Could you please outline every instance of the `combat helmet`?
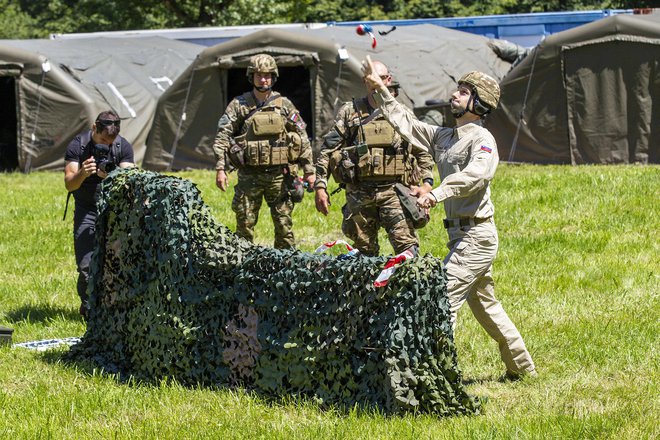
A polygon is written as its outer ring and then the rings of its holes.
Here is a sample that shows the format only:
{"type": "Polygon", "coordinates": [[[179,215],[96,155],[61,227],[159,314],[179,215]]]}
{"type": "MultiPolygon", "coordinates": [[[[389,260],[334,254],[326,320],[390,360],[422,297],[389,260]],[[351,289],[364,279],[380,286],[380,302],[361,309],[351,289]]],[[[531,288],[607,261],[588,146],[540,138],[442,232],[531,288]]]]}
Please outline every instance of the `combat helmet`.
{"type": "Polygon", "coordinates": [[[253,56],[250,60],[246,73],[249,81],[252,82],[253,74],[256,72],[270,73],[274,75],[275,80],[279,75],[277,64],[274,58],[267,54],[259,54],[253,56]]]}
{"type": "Polygon", "coordinates": [[[457,84],[468,84],[475,93],[474,108],[477,115],[482,116],[494,109],[498,106],[500,98],[500,88],[496,80],[487,74],[477,71],[471,71],[462,76],[459,80],[457,84]]]}

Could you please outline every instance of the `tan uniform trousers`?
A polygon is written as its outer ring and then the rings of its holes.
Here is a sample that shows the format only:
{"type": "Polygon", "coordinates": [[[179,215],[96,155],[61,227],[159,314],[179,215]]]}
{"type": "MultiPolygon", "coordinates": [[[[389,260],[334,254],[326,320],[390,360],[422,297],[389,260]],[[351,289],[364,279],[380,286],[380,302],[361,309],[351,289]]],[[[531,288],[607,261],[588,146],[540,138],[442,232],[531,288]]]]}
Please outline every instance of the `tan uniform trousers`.
{"type": "Polygon", "coordinates": [[[501,304],[494,295],[494,284],[492,276],[492,265],[498,249],[498,237],[495,225],[492,218],[484,222],[473,226],[453,227],[448,228],[449,240],[447,247],[451,250],[444,260],[447,272],[448,292],[451,314],[452,325],[455,326],[457,312],[466,300],[475,318],[492,338],[497,342],[502,359],[509,374],[516,374],[535,372],[535,366],[519,332],[504,310],[501,304]]]}

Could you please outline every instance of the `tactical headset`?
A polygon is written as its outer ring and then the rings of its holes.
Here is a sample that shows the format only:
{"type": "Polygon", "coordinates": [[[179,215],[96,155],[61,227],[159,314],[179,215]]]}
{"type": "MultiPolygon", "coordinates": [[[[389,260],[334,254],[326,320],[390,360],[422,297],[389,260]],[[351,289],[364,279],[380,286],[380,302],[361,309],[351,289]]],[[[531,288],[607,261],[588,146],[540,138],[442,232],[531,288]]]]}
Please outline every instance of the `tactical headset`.
{"type": "Polygon", "coordinates": [[[473,105],[474,111],[472,112],[481,117],[485,115],[491,111],[490,107],[482,103],[481,102],[477,94],[476,90],[473,90],[473,105]]]}

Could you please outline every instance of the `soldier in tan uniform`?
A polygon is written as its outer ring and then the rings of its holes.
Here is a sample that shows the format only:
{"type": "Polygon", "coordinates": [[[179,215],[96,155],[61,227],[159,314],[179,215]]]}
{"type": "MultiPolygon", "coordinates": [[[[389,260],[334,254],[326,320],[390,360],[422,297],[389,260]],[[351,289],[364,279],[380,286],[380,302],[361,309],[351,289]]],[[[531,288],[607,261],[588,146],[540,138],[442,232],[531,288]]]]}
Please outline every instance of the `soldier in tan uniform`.
{"type": "Polygon", "coordinates": [[[305,130],[305,124],[293,103],[272,89],[278,77],[278,68],[274,58],[266,53],[253,56],[247,69],[247,77],[254,89],[233,99],[218,122],[218,131],[213,145],[216,161],[216,185],[225,192],[228,185],[228,159],[238,170],[238,179],[232,204],[237,223],[236,234],[252,242],[254,238],[254,228],[257,223],[259,211],[264,198],[269,207],[275,230],[274,248],[291,248],[295,246],[291,215],[296,201],[285,181],[291,182],[296,173],[296,165],[302,167],[305,179],[311,188],[315,179],[311,146],[305,130]]]}
{"type": "Polygon", "coordinates": [[[482,118],[499,104],[500,91],[497,82],[488,75],[476,71],[470,72],[459,79],[457,90],[452,94],[451,107],[457,122],[456,128],[437,127],[417,121],[390,96],[386,86],[370,66],[371,61],[367,59],[363,64],[367,79],[378,92],[374,96],[385,116],[394,126],[403,138],[420,145],[434,153],[442,183],[430,192],[420,187],[418,205],[425,207],[432,207],[443,201],[446,215],[444,222],[449,238],[449,252],[444,261],[447,269],[448,291],[453,324],[461,304],[467,301],[475,317],[486,331],[498,344],[508,378],[516,378],[525,374],[536,375],[535,366],[519,332],[495,296],[492,274],[492,264],[498,248],[498,235],[493,218],[494,208],[490,195],[490,184],[499,160],[496,143],[489,131],[482,127],[482,118]]]}
{"type": "MultiPolygon", "coordinates": [[[[327,179],[331,173],[335,180],[346,187],[346,203],[342,209],[343,215],[342,232],[354,242],[354,247],[364,254],[374,256],[379,254],[378,231],[381,226],[385,228],[390,242],[396,254],[409,250],[416,255],[419,245],[418,239],[413,222],[405,214],[395,188],[396,183],[406,184],[400,191],[408,191],[411,184],[418,185],[421,180],[430,192],[433,184],[432,171],[434,158],[424,149],[416,148],[401,138],[377,109],[371,95],[372,90],[367,87],[369,94],[364,98],[345,103],[339,110],[333,127],[324,137],[324,142],[316,166],[316,209],[324,215],[328,215],[329,197],[327,190],[327,179]]],[[[381,78],[390,87],[392,79],[386,66],[378,61],[373,64],[381,78]]]]}

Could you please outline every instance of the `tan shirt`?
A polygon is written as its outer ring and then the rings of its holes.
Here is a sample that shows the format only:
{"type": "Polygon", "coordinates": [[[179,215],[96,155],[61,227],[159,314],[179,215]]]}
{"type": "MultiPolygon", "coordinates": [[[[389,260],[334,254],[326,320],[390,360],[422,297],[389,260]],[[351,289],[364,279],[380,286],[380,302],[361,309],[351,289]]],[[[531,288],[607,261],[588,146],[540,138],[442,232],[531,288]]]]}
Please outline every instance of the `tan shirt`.
{"type": "Polygon", "coordinates": [[[485,218],[494,215],[494,208],[490,195],[490,182],[494,176],[499,159],[496,143],[490,132],[481,126],[481,121],[466,124],[456,128],[438,127],[421,122],[412,117],[388,92],[373,95],[385,116],[403,138],[431,152],[437,164],[441,180],[441,184],[433,190],[433,195],[440,201],[444,202],[446,216],[451,219],[465,217],[485,218]]]}

